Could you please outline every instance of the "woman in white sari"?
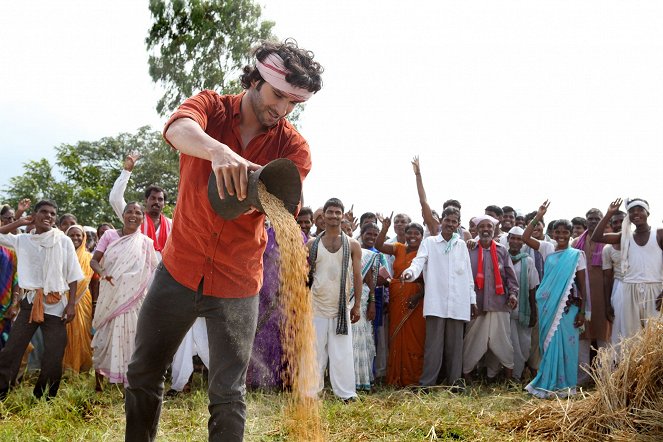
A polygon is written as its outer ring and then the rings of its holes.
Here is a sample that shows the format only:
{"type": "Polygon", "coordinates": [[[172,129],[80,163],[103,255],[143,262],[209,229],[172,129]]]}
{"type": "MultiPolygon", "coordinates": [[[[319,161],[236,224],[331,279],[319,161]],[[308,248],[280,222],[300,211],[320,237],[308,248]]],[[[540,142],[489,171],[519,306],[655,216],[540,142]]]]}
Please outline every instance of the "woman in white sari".
{"type": "MultiPolygon", "coordinates": [[[[122,383],[126,385],[126,371],[134,349],[134,342],[139,311],[158,262],[152,240],[139,230],[144,217],[143,207],[138,203],[134,202],[127,204],[123,212],[123,228],[107,230],[99,241],[90,265],[101,277],[98,301],[94,312],[93,325],[95,332],[92,342],[94,367],[97,373],[106,377],[112,383],[122,383]]],[[[100,390],[101,384],[98,376],[96,389],[100,390]]]]}
{"type": "Polygon", "coordinates": [[[354,361],[356,390],[370,391],[374,381],[373,366],[376,350],[373,332],[373,321],[376,313],[375,306],[375,287],[380,265],[381,254],[372,250],[378,233],[377,225],[370,223],[365,223],[361,230],[362,248],[361,273],[363,282],[362,291],[352,289],[350,300],[355,296],[360,296],[361,316],[359,320],[352,324],[353,351],[354,361]]]}

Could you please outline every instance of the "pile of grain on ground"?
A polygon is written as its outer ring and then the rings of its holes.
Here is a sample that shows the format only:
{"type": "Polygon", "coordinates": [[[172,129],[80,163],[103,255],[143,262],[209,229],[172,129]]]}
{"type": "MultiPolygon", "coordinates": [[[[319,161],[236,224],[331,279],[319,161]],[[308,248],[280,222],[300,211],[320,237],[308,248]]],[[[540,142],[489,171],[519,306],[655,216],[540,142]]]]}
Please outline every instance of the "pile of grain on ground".
{"type": "Polygon", "coordinates": [[[318,373],[315,349],[315,331],[313,325],[312,302],[306,282],[308,272],[307,263],[307,251],[302,238],[301,229],[292,215],[285,208],[282,201],[268,192],[263,184],[259,183],[259,199],[264,210],[273,225],[280,254],[280,303],[284,318],[281,328],[281,338],[286,369],[285,378],[292,386],[291,399],[284,412],[284,422],[294,440],[303,440],[314,441],[323,439],[320,418],[319,401],[315,395],[318,382],[318,373]]]}
{"type": "Polygon", "coordinates": [[[663,440],[663,320],[660,316],[649,321],[646,328],[635,336],[623,342],[620,355],[616,356],[614,349],[601,349],[597,357],[597,363],[591,374],[596,384],[596,392],[571,399],[536,402],[516,417],[505,422],[506,428],[547,439],[580,441],[595,440],[624,440],[657,441],[663,440]]]}

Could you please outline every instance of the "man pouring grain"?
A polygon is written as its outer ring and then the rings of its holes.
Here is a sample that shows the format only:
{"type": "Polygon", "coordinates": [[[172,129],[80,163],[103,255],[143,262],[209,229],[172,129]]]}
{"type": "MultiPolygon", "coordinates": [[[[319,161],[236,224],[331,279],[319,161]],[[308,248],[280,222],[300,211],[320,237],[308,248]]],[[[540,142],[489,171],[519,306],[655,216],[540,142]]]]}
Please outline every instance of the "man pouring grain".
{"type": "Polygon", "coordinates": [[[129,386],[126,390],[126,441],[150,441],[155,439],[162,400],[164,374],[180,342],[197,317],[206,317],[210,349],[209,384],[210,416],[208,425],[210,441],[242,441],[246,411],[244,399],[246,373],[257,322],[258,294],[262,281],[262,256],[266,243],[263,214],[255,212],[245,214],[233,220],[225,220],[214,212],[207,198],[208,175],[214,170],[220,190],[225,186],[229,194],[243,201],[247,196],[247,173],[277,158],[289,158],[297,167],[303,180],[311,168],[310,151],[306,141],[285,118],[297,104],[305,101],[320,89],[322,68],[313,58],[313,53],[297,47],[295,41],[287,40],[282,44],[265,42],[255,50],[255,66],[245,66],[241,81],[245,91],[238,95],[220,95],[212,91],[204,91],[186,100],[165,125],[164,137],[169,144],[180,151],[180,187],[172,231],[139,316],[135,351],[127,373],[129,386]]]}

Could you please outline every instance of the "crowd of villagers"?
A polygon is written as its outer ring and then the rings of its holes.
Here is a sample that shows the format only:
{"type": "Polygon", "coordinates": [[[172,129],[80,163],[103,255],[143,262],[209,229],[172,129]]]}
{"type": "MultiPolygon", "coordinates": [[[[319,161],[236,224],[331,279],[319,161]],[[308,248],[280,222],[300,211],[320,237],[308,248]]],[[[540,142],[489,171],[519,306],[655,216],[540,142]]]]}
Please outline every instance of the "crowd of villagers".
{"type": "MultiPolygon", "coordinates": [[[[417,157],[412,162],[423,218],[421,225],[404,213],[388,216],[367,212],[356,219],[351,209],[342,215],[341,232],[361,245],[361,286],[348,289],[348,303],[357,302],[360,314],[351,324],[352,356],[329,365],[328,376],[353,376],[354,391],[369,391],[377,385],[426,388],[443,384],[458,392],[475,381],[517,383],[537,397],[574,394],[576,387],[591,382],[586,370],[601,347],[619,348],[620,342],[641,330],[649,319],[659,314],[663,279],[663,231],[648,226],[648,201],[637,199],[611,202],[606,213],[591,208],[585,216],[544,222],[548,201],[531,213],[519,214],[510,206],[488,205],[483,213],[469,218],[467,228],[462,225],[460,201],[446,200],[439,214],[429,206],[417,157]]],[[[122,197],[136,157],[129,157],[109,200],[121,222],[119,229],[107,222],[95,228],[80,226],[74,214],[57,214],[57,202],[21,200],[16,209],[6,205],[1,208],[0,261],[0,400],[31,370],[39,370],[35,396],[55,396],[63,373],[95,373],[95,388],[101,391],[105,382],[125,384],[140,307],[173,222],[162,213],[167,194],[156,185],[146,189],[144,202],[125,202],[122,197]]],[[[284,389],[279,303],[279,250],[272,227],[266,222],[268,241],[263,257],[264,274],[256,336],[246,381],[248,387],[275,390],[284,389]]],[[[204,326],[188,336],[174,359],[171,395],[188,390],[195,359],[202,368],[209,358],[204,326]]],[[[303,207],[297,217],[304,242],[314,241],[332,220],[332,210],[303,207]]],[[[332,384],[332,391],[343,399],[352,399],[353,392],[338,393],[332,384]]]]}

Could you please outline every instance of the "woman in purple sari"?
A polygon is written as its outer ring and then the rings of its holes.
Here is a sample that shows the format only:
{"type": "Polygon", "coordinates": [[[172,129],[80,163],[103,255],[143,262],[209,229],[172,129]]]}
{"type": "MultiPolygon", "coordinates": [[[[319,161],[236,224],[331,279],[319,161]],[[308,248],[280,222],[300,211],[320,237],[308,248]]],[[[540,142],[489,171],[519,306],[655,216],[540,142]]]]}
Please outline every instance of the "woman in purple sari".
{"type": "Polygon", "coordinates": [[[279,284],[279,263],[280,255],[273,228],[270,226],[267,230],[268,239],[265,251],[263,255],[263,285],[259,293],[259,308],[258,321],[252,353],[249,364],[246,381],[247,387],[255,389],[279,389],[283,388],[282,372],[283,374],[282,349],[280,335],[280,325],[283,317],[278,300],[279,284]]]}

